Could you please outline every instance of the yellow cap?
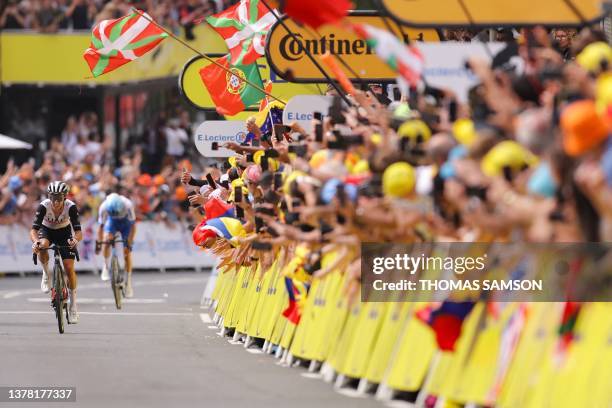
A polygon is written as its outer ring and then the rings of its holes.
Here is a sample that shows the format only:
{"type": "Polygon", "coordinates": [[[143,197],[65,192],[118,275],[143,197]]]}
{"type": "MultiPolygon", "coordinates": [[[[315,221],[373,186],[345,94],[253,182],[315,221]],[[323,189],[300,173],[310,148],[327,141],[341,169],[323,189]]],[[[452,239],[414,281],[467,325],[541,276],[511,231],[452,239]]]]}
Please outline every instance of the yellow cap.
{"type": "Polygon", "coordinates": [[[452,129],[453,133],[456,140],[461,144],[465,146],[469,146],[476,140],[478,136],[475,130],[474,124],[472,120],[468,119],[459,119],[454,122],[452,129]]]}
{"type": "Polygon", "coordinates": [[[398,132],[399,137],[406,137],[410,139],[414,142],[419,142],[417,139],[420,135],[421,137],[420,142],[425,142],[431,137],[431,131],[425,122],[421,120],[417,119],[413,119],[405,122],[399,127],[398,132]]]}
{"type": "Polygon", "coordinates": [[[351,173],[354,174],[361,174],[369,172],[370,170],[368,161],[362,159],[357,162],[352,168],[351,173]]]}
{"type": "Polygon", "coordinates": [[[405,162],[396,162],[386,168],[383,174],[383,191],[385,195],[397,198],[404,198],[410,195],[414,188],[416,181],[416,176],[414,168],[409,164],[405,162]]]}
{"type": "Polygon", "coordinates": [[[329,160],[330,156],[330,151],[326,149],[322,149],[324,150],[319,150],[313,154],[309,162],[310,167],[317,169],[322,165],[329,160]]]}
{"type": "Polygon", "coordinates": [[[375,145],[379,145],[381,144],[383,139],[382,135],[378,133],[373,133],[370,138],[371,142],[375,145]]]}
{"type": "Polygon", "coordinates": [[[238,178],[234,180],[231,183],[232,188],[238,187],[240,186],[244,186],[244,180],[242,178],[238,178]]]}
{"type": "Polygon", "coordinates": [[[528,150],[516,142],[511,140],[507,140],[499,143],[489,150],[482,160],[481,164],[481,168],[484,174],[491,177],[502,175],[504,167],[508,167],[512,170],[519,171],[525,166],[530,167],[538,163],[538,158],[528,150]]]}
{"type": "Polygon", "coordinates": [[[237,167],[237,162],[236,157],[233,156],[228,158],[228,161],[232,168],[233,167],[237,167]]]}
{"type": "Polygon", "coordinates": [[[263,157],[264,153],[264,151],[262,150],[257,150],[253,155],[253,160],[256,164],[260,165],[261,163],[261,157],[263,157]]]}
{"type": "Polygon", "coordinates": [[[344,161],[344,165],[350,173],[352,170],[355,164],[360,160],[360,156],[354,152],[350,152],[346,154],[344,161]]]}
{"type": "Polygon", "coordinates": [[[606,42],[595,42],[586,46],[581,53],[577,55],[576,60],[583,68],[593,73],[599,73],[602,69],[602,62],[607,64],[608,68],[612,62],[612,49],[606,42]]]}
{"type": "Polygon", "coordinates": [[[291,194],[290,193],[290,189],[291,183],[297,179],[299,177],[307,175],[303,172],[299,171],[294,171],[285,177],[283,185],[283,193],[287,195],[291,194]]]}

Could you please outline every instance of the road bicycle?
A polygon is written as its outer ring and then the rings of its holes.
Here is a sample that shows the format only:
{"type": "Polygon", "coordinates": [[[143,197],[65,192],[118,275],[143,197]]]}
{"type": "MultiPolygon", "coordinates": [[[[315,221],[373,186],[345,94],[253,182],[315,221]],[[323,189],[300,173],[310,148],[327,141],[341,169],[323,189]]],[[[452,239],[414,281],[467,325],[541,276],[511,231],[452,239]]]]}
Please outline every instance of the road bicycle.
{"type": "Polygon", "coordinates": [[[117,254],[116,243],[124,243],[124,241],[119,239],[114,238],[107,241],[96,241],[96,245],[99,246],[106,244],[111,245],[111,263],[109,272],[111,276],[111,285],[115,301],[116,307],[119,311],[122,307],[122,299],[125,295],[126,286],[125,271],[119,264],[119,258],[117,254]]]}
{"type": "MultiPolygon", "coordinates": [[[[66,323],[71,324],[68,311],[68,292],[67,281],[60,252],[63,249],[71,249],[71,246],[63,246],[53,245],[45,248],[42,247],[38,250],[52,250],[54,253],[54,262],[52,276],[53,286],[51,290],[51,299],[52,307],[54,308],[58,324],[59,333],[63,335],[66,323]]],[[[33,261],[36,266],[37,263],[37,254],[33,253],[33,261]]],[[[74,248],[77,262],[79,261],[78,251],[74,248]]]]}

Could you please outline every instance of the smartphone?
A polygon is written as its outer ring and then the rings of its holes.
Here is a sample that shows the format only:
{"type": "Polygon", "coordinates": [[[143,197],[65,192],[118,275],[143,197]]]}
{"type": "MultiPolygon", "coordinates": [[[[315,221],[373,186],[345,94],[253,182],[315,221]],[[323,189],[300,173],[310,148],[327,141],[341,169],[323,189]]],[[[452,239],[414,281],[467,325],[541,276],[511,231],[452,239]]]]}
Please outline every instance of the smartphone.
{"type": "Polygon", "coordinates": [[[211,188],[215,189],[216,188],[216,184],[211,174],[209,172],[207,175],[206,173],[206,178],[208,182],[208,183],[211,187],[211,188]]]}
{"type": "Polygon", "coordinates": [[[266,214],[264,215],[274,216],[275,214],[274,209],[272,208],[264,207],[260,206],[256,208],[255,209],[255,213],[266,214]]]}
{"type": "Polygon", "coordinates": [[[275,124],[274,127],[274,134],[278,142],[282,141],[284,137],[285,127],[285,125],[279,124],[275,124]]]}
{"type": "Polygon", "coordinates": [[[245,215],[244,212],[243,208],[239,207],[235,207],[236,215],[237,218],[239,219],[243,219],[245,215]]]}
{"type": "Polygon", "coordinates": [[[282,186],[283,182],[283,178],[282,173],[278,172],[277,172],[275,173],[274,174],[274,180],[273,182],[274,190],[278,190],[283,187],[282,186]]]}
{"type": "Polygon", "coordinates": [[[449,119],[451,122],[455,122],[457,118],[457,107],[458,109],[457,103],[455,100],[451,100],[449,104],[449,119]]]}
{"type": "Polygon", "coordinates": [[[365,142],[364,141],[363,135],[352,135],[348,136],[344,136],[342,141],[346,144],[357,145],[361,145],[365,142]]]}
{"type": "Polygon", "coordinates": [[[217,142],[212,142],[211,148],[214,152],[215,151],[219,150],[219,143],[217,142]]]}
{"type": "Polygon", "coordinates": [[[327,148],[334,150],[346,150],[347,148],[347,147],[343,142],[335,141],[331,141],[327,143],[327,148]]]}
{"type": "Polygon", "coordinates": [[[323,128],[322,124],[316,124],[315,127],[315,141],[318,142],[323,142],[323,128]]]}
{"type": "MultiPolygon", "coordinates": [[[[196,191],[192,191],[187,194],[187,198],[188,200],[190,196],[191,197],[198,194],[197,193],[196,191]]],[[[189,206],[192,207],[198,207],[199,205],[200,204],[190,202],[189,206]]]]}
{"type": "Polygon", "coordinates": [[[322,113],[317,111],[315,111],[313,115],[314,119],[321,121],[322,119],[322,113]]]}
{"type": "Polygon", "coordinates": [[[254,241],[251,243],[251,247],[256,250],[268,251],[272,250],[272,246],[270,243],[258,241],[254,241]]]}
{"type": "Polygon", "coordinates": [[[335,96],[329,109],[328,114],[330,116],[332,123],[337,124],[344,124],[346,121],[346,119],[342,113],[342,101],[339,96],[335,96]]]}
{"type": "Polygon", "coordinates": [[[291,153],[293,153],[300,157],[304,157],[306,155],[307,151],[307,146],[303,145],[289,145],[288,150],[291,153]]]}
{"type": "Polygon", "coordinates": [[[261,158],[260,166],[261,165],[262,172],[264,172],[268,171],[269,168],[268,157],[264,155],[261,158]]]}
{"type": "Polygon", "coordinates": [[[254,154],[252,153],[248,153],[246,156],[246,161],[249,162],[254,162],[254,154]]]}
{"type": "Polygon", "coordinates": [[[278,158],[280,155],[276,149],[271,149],[273,148],[269,149],[268,149],[264,152],[266,157],[273,158],[278,158]]]}
{"type": "Polygon", "coordinates": [[[293,224],[299,220],[299,213],[295,212],[287,212],[285,216],[285,222],[288,224],[293,224]]]}
{"type": "Polygon", "coordinates": [[[336,192],[339,202],[341,206],[344,206],[346,203],[345,189],[343,184],[338,184],[336,187],[336,192]]]}
{"type": "Polygon", "coordinates": [[[255,219],[255,229],[257,233],[260,233],[264,227],[264,222],[262,218],[256,216],[255,219]]]}
{"type": "Polygon", "coordinates": [[[242,202],[243,200],[243,194],[242,187],[237,186],[237,187],[234,188],[234,202],[242,202]]]}

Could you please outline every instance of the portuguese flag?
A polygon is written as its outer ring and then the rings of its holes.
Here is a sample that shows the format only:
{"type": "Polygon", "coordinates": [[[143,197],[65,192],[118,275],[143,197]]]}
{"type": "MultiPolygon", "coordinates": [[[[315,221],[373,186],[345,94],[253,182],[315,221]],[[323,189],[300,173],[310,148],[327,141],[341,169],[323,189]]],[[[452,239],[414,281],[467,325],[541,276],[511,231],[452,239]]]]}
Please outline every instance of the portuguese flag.
{"type": "Polygon", "coordinates": [[[85,50],[84,57],[94,77],[107,73],[143,55],[158,45],[168,34],[151,22],[151,18],[145,13],[140,14],[135,11],[129,15],[113,20],[104,20],[95,26],[92,32],[90,47],[85,50]]]}
{"type": "Polygon", "coordinates": [[[217,60],[218,63],[228,69],[231,74],[220,67],[212,63],[200,70],[200,75],[205,86],[210,94],[218,112],[223,115],[234,115],[245,110],[248,107],[261,101],[266,94],[248,84],[243,80],[245,79],[258,86],[263,89],[262,81],[256,64],[242,65],[230,65],[228,55],[217,60]]]}

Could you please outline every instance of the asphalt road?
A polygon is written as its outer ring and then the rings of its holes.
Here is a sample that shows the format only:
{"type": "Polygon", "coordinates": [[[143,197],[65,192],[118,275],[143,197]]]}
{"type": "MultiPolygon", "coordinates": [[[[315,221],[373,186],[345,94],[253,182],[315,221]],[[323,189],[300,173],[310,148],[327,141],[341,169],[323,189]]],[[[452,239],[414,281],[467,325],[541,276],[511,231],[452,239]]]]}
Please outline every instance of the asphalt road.
{"type": "Polygon", "coordinates": [[[152,273],[136,274],[134,280],[135,297],[125,303],[122,311],[115,310],[109,283],[90,275],[79,275],[79,298],[80,324],[67,326],[65,334],[60,335],[49,300],[39,289],[39,276],[0,278],[0,386],[55,386],[76,387],[77,403],[0,403],[0,408],[9,407],[146,407],[345,407],[355,408],[385,406],[371,398],[358,399],[336,394],[331,385],[319,380],[304,377],[305,369],[280,367],[270,355],[248,353],[241,345],[231,345],[211,327],[207,310],[200,308],[200,299],[209,274],[175,272],[166,274],[152,273]]]}

